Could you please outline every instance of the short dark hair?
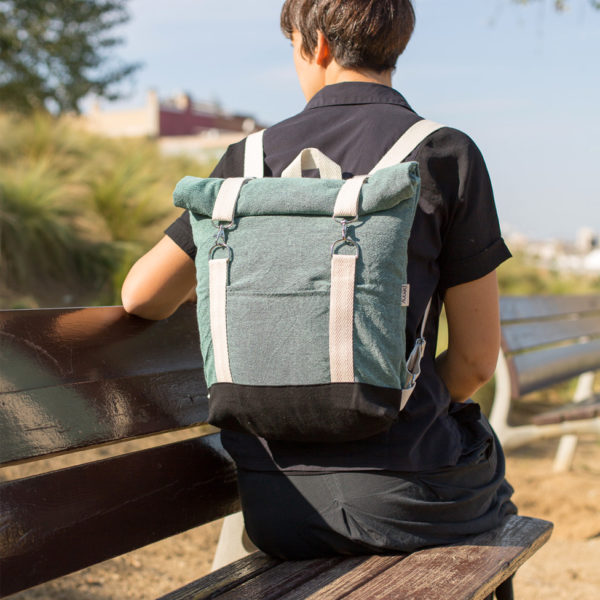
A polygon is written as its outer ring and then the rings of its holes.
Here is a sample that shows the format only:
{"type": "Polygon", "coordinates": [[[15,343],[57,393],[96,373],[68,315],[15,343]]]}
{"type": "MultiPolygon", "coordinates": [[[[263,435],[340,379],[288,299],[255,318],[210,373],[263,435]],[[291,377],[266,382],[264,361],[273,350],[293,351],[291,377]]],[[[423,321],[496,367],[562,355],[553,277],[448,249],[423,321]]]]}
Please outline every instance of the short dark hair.
{"type": "Polygon", "coordinates": [[[379,73],[394,68],[398,57],[404,50],[413,32],[415,23],[415,15],[411,0],[285,0],[281,14],[281,30],[290,39],[294,30],[298,31],[302,38],[302,50],[305,55],[311,56],[316,48],[318,37],[318,30],[322,32],[329,45],[333,57],[340,66],[356,70],[368,69],[379,73]]]}

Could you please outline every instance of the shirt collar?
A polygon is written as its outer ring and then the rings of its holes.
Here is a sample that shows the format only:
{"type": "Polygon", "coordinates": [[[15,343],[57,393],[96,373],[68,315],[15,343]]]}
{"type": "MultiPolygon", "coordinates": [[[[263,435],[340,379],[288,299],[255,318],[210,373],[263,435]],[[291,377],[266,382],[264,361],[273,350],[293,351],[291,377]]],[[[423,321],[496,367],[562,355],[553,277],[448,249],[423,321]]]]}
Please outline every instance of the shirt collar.
{"type": "Polygon", "coordinates": [[[339,105],[371,104],[375,103],[382,104],[391,104],[400,105],[412,110],[410,106],[402,95],[392,88],[385,85],[366,82],[345,82],[341,83],[328,85],[322,88],[306,105],[305,110],[319,107],[339,105]]]}

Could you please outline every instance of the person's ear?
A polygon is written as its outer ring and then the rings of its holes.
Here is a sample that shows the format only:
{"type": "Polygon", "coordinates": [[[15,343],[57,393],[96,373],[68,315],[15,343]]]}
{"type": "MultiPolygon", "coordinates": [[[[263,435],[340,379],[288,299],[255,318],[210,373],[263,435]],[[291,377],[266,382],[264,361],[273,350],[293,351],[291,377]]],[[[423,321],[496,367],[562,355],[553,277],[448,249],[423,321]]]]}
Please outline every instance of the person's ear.
{"type": "Polygon", "coordinates": [[[329,45],[324,35],[321,31],[318,31],[318,37],[314,55],[315,61],[318,65],[324,68],[328,66],[331,61],[331,55],[329,45]]]}

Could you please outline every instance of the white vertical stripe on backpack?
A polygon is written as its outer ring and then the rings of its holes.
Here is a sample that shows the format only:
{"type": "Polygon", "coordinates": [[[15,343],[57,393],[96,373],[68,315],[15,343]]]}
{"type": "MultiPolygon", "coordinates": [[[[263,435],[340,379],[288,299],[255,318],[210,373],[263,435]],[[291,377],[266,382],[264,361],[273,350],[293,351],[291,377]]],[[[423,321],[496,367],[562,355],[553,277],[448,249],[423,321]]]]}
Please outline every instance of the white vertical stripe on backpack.
{"type": "Polygon", "coordinates": [[[226,291],[228,275],[228,258],[209,260],[209,302],[210,322],[217,382],[233,382],[230,370],[227,338],[226,319],[226,291]]]}
{"type": "Polygon", "coordinates": [[[331,262],[330,313],[329,328],[329,346],[331,382],[354,382],[353,341],[354,317],[354,295],[357,255],[349,255],[333,254],[331,262]]]}

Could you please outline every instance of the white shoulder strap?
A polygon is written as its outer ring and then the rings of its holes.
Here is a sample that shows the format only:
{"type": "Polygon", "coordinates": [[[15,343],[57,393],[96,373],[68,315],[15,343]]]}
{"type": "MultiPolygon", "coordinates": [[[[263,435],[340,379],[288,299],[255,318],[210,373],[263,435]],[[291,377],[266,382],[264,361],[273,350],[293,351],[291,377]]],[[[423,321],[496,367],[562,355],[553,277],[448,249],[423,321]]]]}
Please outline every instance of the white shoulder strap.
{"type": "Polygon", "coordinates": [[[378,170],[403,162],[410,153],[427,137],[432,133],[445,126],[444,125],[423,119],[410,127],[395,143],[369,173],[373,173],[378,170]]]}
{"type": "MultiPolygon", "coordinates": [[[[401,162],[427,137],[435,131],[445,126],[444,125],[423,119],[412,126],[403,134],[374,167],[371,171],[371,174],[378,170],[401,162]]],[[[244,177],[264,177],[264,162],[263,139],[264,130],[259,131],[246,137],[244,164],[244,177]]],[[[323,170],[326,177],[341,178],[337,170],[330,168],[334,165],[323,165],[323,170]]],[[[290,166],[286,171],[286,176],[290,176],[290,166]]],[[[303,160],[299,156],[294,162],[303,160]]],[[[294,164],[294,172],[298,170],[294,164]]],[[[319,160],[314,162],[323,162],[319,160]]],[[[321,167],[320,163],[317,168],[321,167]]]]}
{"type": "MultiPolygon", "coordinates": [[[[421,120],[409,128],[396,142],[371,171],[371,174],[378,170],[403,162],[412,151],[431,134],[445,126],[428,120],[421,120]]],[[[427,304],[421,324],[419,335],[407,361],[407,366],[409,377],[405,387],[401,392],[400,410],[403,410],[414,390],[421,371],[420,367],[422,358],[425,352],[426,342],[424,335],[432,300],[430,299],[427,304]]]]}
{"type": "Polygon", "coordinates": [[[245,144],[244,167],[244,178],[259,177],[264,177],[264,162],[263,139],[264,130],[262,130],[247,136],[245,144]]]}

